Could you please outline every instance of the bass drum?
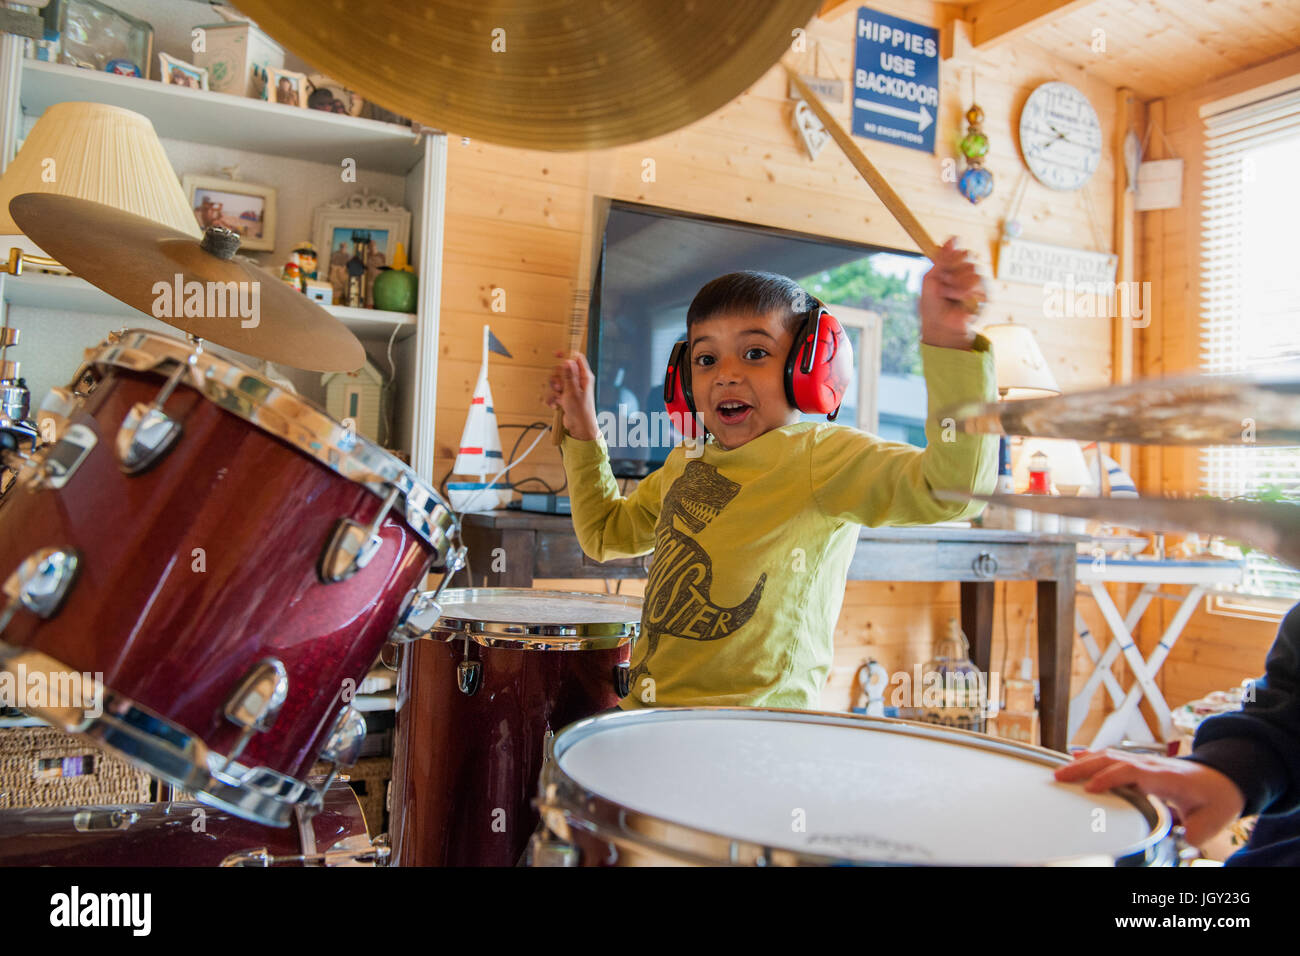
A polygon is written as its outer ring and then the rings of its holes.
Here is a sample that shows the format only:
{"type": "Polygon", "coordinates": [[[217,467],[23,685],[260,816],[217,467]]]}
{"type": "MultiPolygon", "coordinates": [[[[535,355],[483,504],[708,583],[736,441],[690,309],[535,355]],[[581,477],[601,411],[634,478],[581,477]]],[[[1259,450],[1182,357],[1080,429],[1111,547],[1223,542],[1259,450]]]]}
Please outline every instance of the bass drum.
{"type": "Polygon", "coordinates": [[[192,801],[111,806],[16,809],[0,811],[0,866],[187,867],[251,866],[372,866],[387,853],[384,847],[371,842],[359,802],[348,784],[335,782],[326,792],[321,810],[308,819],[304,813],[295,814],[295,825],[285,828],[266,827],[192,801]]]}
{"type": "Polygon", "coordinates": [[[540,780],[539,806],[547,833],[533,840],[534,865],[1139,865],[1171,865],[1177,860],[1168,811],[1162,804],[1135,791],[1095,794],[1053,780],[1050,770],[1069,761],[1063,754],[958,730],[882,718],[776,709],[682,708],[607,714],[575,723],[559,734],[540,780]]]}

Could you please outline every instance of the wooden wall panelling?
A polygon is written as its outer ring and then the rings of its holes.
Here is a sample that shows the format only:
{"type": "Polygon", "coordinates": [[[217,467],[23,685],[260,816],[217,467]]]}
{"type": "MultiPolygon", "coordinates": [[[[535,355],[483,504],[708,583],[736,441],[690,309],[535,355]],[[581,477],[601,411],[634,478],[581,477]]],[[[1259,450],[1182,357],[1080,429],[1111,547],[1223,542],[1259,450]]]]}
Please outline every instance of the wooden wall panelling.
{"type": "MultiPolygon", "coordinates": [[[[810,162],[792,130],[784,77],[774,68],[739,98],[689,127],[644,143],[591,153],[555,154],[510,149],[481,142],[449,141],[449,173],[438,406],[437,479],[450,467],[479,362],[481,325],[487,321],[519,359],[492,358],[492,387],[499,421],[522,424],[549,416],[540,402],[548,375],[547,338],[563,345],[572,283],[586,281],[582,263],[592,197],[603,196],[909,250],[910,241],[832,144],[810,162]],[[491,312],[493,288],[506,290],[506,312],[491,312]],[[653,160],[654,180],[646,181],[646,160],[653,160]]],[[[990,270],[1001,221],[1022,170],[1015,134],[1020,109],[1033,87],[1057,78],[1077,84],[1097,110],[1107,137],[1113,132],[1116,90],[1033,45],[1012,42],[944,62],[936,155],[866,140],[859,143],[936,237],[956,234],[990,270]],[[971,95],[971,72],[993,146],[989,161],[998,189],[986,203],[972,207],[943,176],[945,159],[962,168],[956,148],[971,95]]],[[[957,613],[957,586],[849,582],[837,631],[835,669],[824,699],[827,706],[846,708],[854,674],[864,652],[886,655],[891,673],[931,656],[933,633],[957,613]]],[[[1032,325],[1059,381],[1068,388],[1103,384],[1111,379],[1110,319],[1045,319],[1041,288],[994,281],[989,321],[1013,319],[1032,325]]],[[[1090,219],[1080,196],[1062,197],[1032,186],[1021,211],[1027,238],[1093,247],[1090,219]]],[[[852,10],[809,27],[841,78],[852,73],[852,10]]],[[[1032,585],[1013,584],[1004,608],[1017,649],[1026,623],[1034,618],[1032,585]]],[[[1103,229],[1113,218],[1114,161],[1106,154],[1089,190],[1103,229]]],[[[558,454],[544,441],[512,478],[538,475],[556,486],[564,479],[558,454]]],[[[941,25],[947,14],[943,5],[891,0],[875,7],[905,18],[941,25]]],[[[561,583],[566,589],[604,590],[599,580],[561,583]]],[[[846,101],[831,108],[847,124],[850,110],[846,101]]],[[[518,430],[508,429],[502,435],[508,451],[518,430]]],[[[1001,623],[993,657],[1001,661],[1001,623]]]]}

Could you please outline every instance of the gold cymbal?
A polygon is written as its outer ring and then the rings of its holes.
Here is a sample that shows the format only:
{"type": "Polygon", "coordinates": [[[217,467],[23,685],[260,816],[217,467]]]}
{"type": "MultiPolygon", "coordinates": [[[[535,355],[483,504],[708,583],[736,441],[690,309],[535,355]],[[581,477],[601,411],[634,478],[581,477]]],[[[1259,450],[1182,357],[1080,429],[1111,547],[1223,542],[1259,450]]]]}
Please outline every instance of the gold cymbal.
{"type": "Polygon", "coordinates": [[[1300,504],[1274,501],[1239,501],[1219,499],[1114,498],[1074,497],[1051,495],[973,495],[965,491],[937,489],[934,493],[937,498],[954,501],[981,501],[1007,508],[1017,508],[1035,512],[1093,519],[1149,532],[1178,531],[1217,535],[1247,543],[1266,551],[1292,567],[1300,567],[1300,504]]]}
{"type": "Polygon", "coordinates": [[[1238,376],[1186,376],[1146,380],[1127,385],[1034,399],[962,406],[946,412],[962,431],[1037,437],[1174,446],[1247,445],[1300,445],[1300,369],[1286,371],[1238,376]]]}
{"type": "Polygon", "coordinates": [[[224,259],[202,248],[199,240],[160,223],[95,202],[50,193],[24,193],[10,201],[10,214],[29,238],[74,273],[120,301],[174,327],[225,347],[291,367],[325,372],[356,370],[366,361],[363,346],[345,324],[275,276],[244,258],[224,259]]]}
{"type": "Polygon", "coordinates": [[[420,0],[374,0],[356,8],[307,0],[240,0],[238,7],[284,47],[365,98],[426,125],[504,145],[545,150],[588,150],[644,140],[678,129],[722,107],[757,81],[791,46],[794,29],[807,26],[822,0],[420,0]]]}

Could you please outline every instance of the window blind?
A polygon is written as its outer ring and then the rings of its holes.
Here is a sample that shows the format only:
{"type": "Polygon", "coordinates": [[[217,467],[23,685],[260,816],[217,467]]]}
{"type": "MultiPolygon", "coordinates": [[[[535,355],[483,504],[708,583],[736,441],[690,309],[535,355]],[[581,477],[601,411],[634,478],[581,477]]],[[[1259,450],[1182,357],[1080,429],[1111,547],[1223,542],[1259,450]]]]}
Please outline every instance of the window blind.
{"type": "MultiPolygon", "coordinates": [[[[1300,81],[1297,77],[1295,88],[1228,109],[1204,108],[1204,174],[1201,201],[1201,367],[1206,373],[1217,374],[1264,371],[1300,362],[1300,243],[1294,234],[1300,219],[1300,81]]],[[[1300,448],[1261,447],[1244,444],[1201,451],[1201,489],[1220,497],[1270,497],[1300,501],[1300,448]]],[[[1300,572],[1254,550],[1247,555],[1247,574],[1241,592],[1267,597],[1300,598],[1300,572]]]]}

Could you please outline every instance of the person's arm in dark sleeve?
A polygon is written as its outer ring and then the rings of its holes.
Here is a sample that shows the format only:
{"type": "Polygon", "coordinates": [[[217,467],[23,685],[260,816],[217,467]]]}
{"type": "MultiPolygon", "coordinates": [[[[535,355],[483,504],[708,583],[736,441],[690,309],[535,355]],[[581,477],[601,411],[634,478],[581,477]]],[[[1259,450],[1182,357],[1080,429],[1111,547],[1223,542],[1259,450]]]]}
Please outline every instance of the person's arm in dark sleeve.
{"type": "Polygon", "coordinates": [[[1247,699],[1240,712],[1209,717],[1199,727],[1188,759],[1216,769],[1231,779],[1246,797],[1244,816],[1261,812],[1284,813],[1300,808],[1300,603],[1287,612],[1266,660],[1264,677],[1253,683],[1253,700],[1247,699]]]}

